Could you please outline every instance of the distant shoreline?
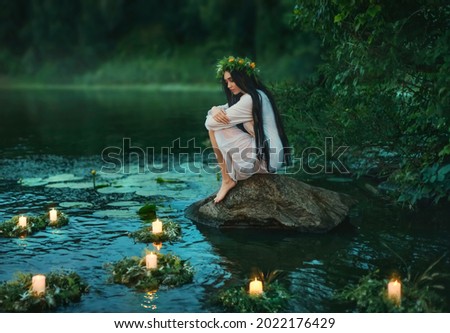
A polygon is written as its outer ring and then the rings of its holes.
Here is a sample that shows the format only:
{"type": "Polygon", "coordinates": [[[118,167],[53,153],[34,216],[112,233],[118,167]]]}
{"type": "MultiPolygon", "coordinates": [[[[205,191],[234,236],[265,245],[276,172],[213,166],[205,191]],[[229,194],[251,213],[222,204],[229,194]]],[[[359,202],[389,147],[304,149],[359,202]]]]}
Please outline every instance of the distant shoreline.
{"type": "Polygon", "coordinates": [[[171,83],[161,84],[67,84],[41,83],[9,82],[0,80],[0,90],[76,90],[119,90],[142,91],[184,91],[207,92],[219,92],[221,88],[218,84],[175,84],[171,83]]]}

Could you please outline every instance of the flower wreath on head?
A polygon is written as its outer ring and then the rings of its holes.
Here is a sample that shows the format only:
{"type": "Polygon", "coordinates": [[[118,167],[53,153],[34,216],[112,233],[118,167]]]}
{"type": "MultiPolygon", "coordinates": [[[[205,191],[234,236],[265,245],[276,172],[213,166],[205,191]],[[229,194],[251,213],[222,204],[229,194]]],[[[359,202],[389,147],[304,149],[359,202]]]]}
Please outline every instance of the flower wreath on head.
{"type": "Polygon", "coordinates": [[[256,67],[256,63],[247,57],[245,58],[231,56],[227,56],[218,61],[217,65],[216,76],[219,79],[223,79],[223,75],[225,71],[232,71],[236,70],[241,71],[245,71],[249,76],[253,76],[259,73],[259,69],[256,67]]]}

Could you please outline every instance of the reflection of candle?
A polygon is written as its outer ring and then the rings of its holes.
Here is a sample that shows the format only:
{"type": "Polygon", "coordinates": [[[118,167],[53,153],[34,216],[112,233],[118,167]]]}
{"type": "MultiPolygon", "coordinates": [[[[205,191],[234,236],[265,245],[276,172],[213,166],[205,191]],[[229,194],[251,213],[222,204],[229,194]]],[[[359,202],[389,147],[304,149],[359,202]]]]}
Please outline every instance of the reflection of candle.
{"type": "Polygon", "coordinates": [[[154,242],[153,245],[158,251],[162,248],[162,242],[154,242]]]}
{"type": "Polygon", "coordinates": [[[20,216],[19,219],[18,225],[21,227],[26,227],[27,225],[27,218],[24,216],[20,216]]]}
{"type": "Polygon", "coordinates": [[[388,298],[392,300],[394,303],[399,304],[400,304],[401,300],[401,283],[397,280],[393,280],[395,281],[390,281],[388,284],[388,298]]]}
{"type": "Polygon", "coordinates": [[[152,223],[152,233],[157,234],[157,233],[161,233],[162,231],[162,222],[157,219],[156,221],[152,223]]]}
{"type": "Polygon", "coordinates": [[[57,220],[57,210],[56,210],[53,208],[52,208],[49,213],[50,221],[52,222],[56,222],[57,220]]]}
{"type": "Polygon", "coordinates": [[[151,253],[146,255],[146,268],[149,269],[153,269],[157,268],[157,256],[152,251],[151,253]]]}
{"type": "Polygon", "coordinates": [[[263,290],[262,282],[256,279],[255,277],[255,280],[250,282],[249,290],[249,294],[252,295],[258,295],[262,294],[263,290]]]}
{"type": "Polygon", "coordinates": [[[32,288],[33,292],[37,294],[37,295],[41,294],[45,294],[46,281],[46,277],[43,275],[39,274],[32,277],[32,288]]]}

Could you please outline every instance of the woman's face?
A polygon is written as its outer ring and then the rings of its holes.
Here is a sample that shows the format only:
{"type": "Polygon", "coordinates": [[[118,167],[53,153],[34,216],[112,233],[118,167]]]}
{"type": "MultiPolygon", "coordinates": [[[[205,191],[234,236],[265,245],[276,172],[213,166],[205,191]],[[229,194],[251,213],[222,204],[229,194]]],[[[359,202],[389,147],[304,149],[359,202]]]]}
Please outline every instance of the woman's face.
{"type": "Polygon", "coordinates": [[[242,93],[244,93],[236,84],[228,71],[225,71],[223,77],[228,89],[230,90],[232,94],[236,95],[242,93]]]}

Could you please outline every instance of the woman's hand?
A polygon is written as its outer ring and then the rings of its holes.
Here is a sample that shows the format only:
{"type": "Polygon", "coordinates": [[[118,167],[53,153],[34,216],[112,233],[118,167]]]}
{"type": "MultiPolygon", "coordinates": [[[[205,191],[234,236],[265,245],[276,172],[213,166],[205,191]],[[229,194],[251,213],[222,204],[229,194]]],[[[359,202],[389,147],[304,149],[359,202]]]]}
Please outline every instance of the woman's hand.
{"type": "Polygon", "coordinates": [[[216,120],[216,121],[224,124],[228,124],[230,121],[225,111],[222,109],[218,107],[213,107],[211,111],[211,114],[214,120],[216,120]]]}

